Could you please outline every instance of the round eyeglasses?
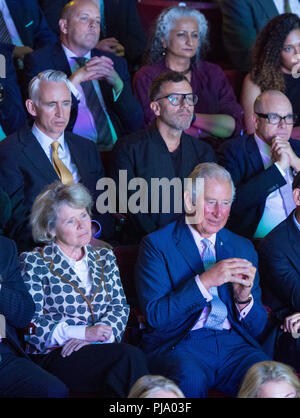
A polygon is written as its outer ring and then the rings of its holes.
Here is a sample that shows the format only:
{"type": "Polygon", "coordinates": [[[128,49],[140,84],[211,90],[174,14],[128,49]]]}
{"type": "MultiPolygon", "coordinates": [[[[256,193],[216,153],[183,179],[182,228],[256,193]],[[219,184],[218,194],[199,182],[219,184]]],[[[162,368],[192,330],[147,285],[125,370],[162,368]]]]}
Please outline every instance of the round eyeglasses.
{"type": "Polygon", "coordinates": [[[275,113],[267,113],[269,114],[258,113],[256,112],[257,115],[261,118],[267,119],[269,124],[275,125],[279,124],[282,120],[288,125],[292,125],[296,122],[297,118],[297,115],[295,114],[289,114],[285,116],[281,116],[275,113]]]}
{"type": "Polygon", "coordinates": [[[198,97],[196,94],[190,93],[185,94],[177,93],[170,93],[172,94],[155,99],[155,101],[167,98],[169,101],[173,106],[177,106],[182,105],[184,100],[185,100],[188,105],[191,106],[195,106],[198,101],[198,97]]]}

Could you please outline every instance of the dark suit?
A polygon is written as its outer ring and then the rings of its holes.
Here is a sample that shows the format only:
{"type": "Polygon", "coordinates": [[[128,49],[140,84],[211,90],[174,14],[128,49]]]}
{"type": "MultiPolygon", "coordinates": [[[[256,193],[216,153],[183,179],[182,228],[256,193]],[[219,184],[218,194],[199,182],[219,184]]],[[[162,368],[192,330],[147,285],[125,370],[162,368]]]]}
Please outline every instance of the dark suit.
{"type": "Polygon", "coordinates": [[[255,41],[258,34],[265,25],[273,18],[278,15],[278,10],[272,0],[218,0],[220,5],[223,17],[223,32],[224,44],[234,65],[235,68],[248,72],[251,67],[251,49],[255,41]]]}
{"type": "Polygon", "coordinates": [[[36,0],[5,0],[8,8],[22,42],[26,46],[28,46],[33,49],[37,49],[54,42],[58,39],[52,31],[51,31],[39,6],[36,0]]]}
{"type": "Polygon", "coordinates": [[[0,74],[0,83],[3,88],[3,98],[0,102],[0,125],[7,136],[8,135],[13,133],[17,130],[26,122],[26,113],[22,102],[22,98],[16,75],[12,57],[13,46],[8,44],[0,43],[0,54],[4,56],[5,60],[5,78],[0,74]]]}
{"type": "MultiPolygon", "coordinates": [[[[286,184],[286,181],[274,163],[269,168],[265,170],[259,150],[253,135],[245,135],[227,141],[221,146],[219,163],[227,169],[230,173],[236,188],[236,196],[232,206],[231,214],[228,222],[227,227],[234,232],[247,237],[252,238],[256,230],[264,210],[266,200],[269,194],[286,184]]],[[[299,141],[290,139],[289,141],[295,153],[300,157],[300,145],[299,141]]]]}
{"type": "MultiPolygon", "coordinates": [[[[105,81],[100,81],[101,91],[110,117],[118,136],[124,135],[139,129],[143,123],[143,112],[141,106],[134,97],[131,88],[131,83],[125,58],[116,57],[115,55],[96,49],[91,50],[92,56],[98,56],[105,55],[112,59],[116,71],[124,83],[123,90],[115,102],[113,98],[113,91],[111,85],[105,81]]],[[[69,77],[71,74],[71,70],[64,52],[60,44],[53,44],[27,55],[24,60],[24,70],[26,74],[26,81],[29,82],[29,80],[40,72],[49,69],[53,69],[63,71],[69,77]]],[[[70,121],[67,129],[72,130],[77,117],[78,103],[76,102],[72,109],[70,121]]]]}
{"type": "MultiPolygon", "coordinates": [[[[125,48],[125,58],[127,59],[129,67],[132,68],[139,63],[146,47],[146,36],[140,21],[139,15],[136,6],[136,0],[104,0],[104,12],[105,32],[101,31],[100,39],[111,37],[115,37],[125,48]]],[[[69,0],[40,0],[39,2],[41,7],[44,12],[47,21],[51,29],[59,36],[59,27],[58,23],[61,13],[63,7],[67,4],[69,0]]]]}
{"type": "MultiPolygon", "coordinates": [[[[136,267],[136,283],[140,306],[147,320],[148,327],[143,336],[143,342],[142,346],[148,356],[153,372],[158,372],[159,368],[177,381],[189,381],[188,373],[192,373],[195,386],[200,379],[198,388],[203,397],[210,386],[216,385],[232,394],[236,390],[243,373],[251,364],[251,360],[247,365],[243,362],[251,351],[263,359],[267,357],[261,350],[257,341],[263,333],[267,320],[267,315],[260,298],[259,276],[257,272],[252,290],[254,303],[248,314],[242,321],[238,321],[238,312],[233,301],[233,287],[231,283],[226,283],[218,288],[220,298],[226,305],[228,312],[227,317],[232,327],[231,331],[214,331],[202,328],[198,330],[191,331],[202,311],[209,304],[200,291],[194,278],[197,274],[201,275],[205,270],[193,237],[182,216],[180,219],[147,236],[142,241],[136,267]],[[224,344],[229,337],[242,342],[243,348],[235,353],[231,359],[236,361],[235,370],[232,374],[232,381],[224,384],[217,378],[213,379],[211,375],[219,368],[218,373],[226,372],[226,363],[222,364],[221,358],[226,352],[226,347],[222,347],[222,352],[210,357],[215,351],[215,343],[211,342],[212,333],[221,343],[224,336],[224,344]],[[199,337],[198,355],[194,353],[189,340],[199,337]],[[201,379],[202,369],[199,364],[208,372],[207,377],[201,379]],[[243,352],[245,357],[239,360],[239,355],[243,352]],[[184,364],[184,368],[180,368],[180,364],[184,364]],[[200,351],[204,353],[203,358],[200,351]],[[194,355],[197,360],[193,360],[194,355]]],[[[216,235],[216,261],[233,257],[245,258],[257,266],[257,255],[251,242],[222,228],[216,235]]],[[[188,393],[192,392],[191,388],[188,393]]]]}
{"type": "Polygon", "coordinates": [[[0,342],[0,389],[1,397],[37,397],[60,396],[67,396],[68,392],[66,387],[57,379],[34,364],[25,354],[18,339],[16,329],[26,327],[31,320],[35,310],[35,306],[31,297],[26,288],[20,272],[19,264],[16,247],[14,242],[4,237],[0,237],[0,272],[1,276],[0,285],[0,314],[5,316],[6,328],[5,339],[0,342]]]}
{"type": "MultiPolygon", "coordinates": [[[[115,180],[118,189],[119,181],[119,170],[127,170],[127,185],[132,178],[140,177],[146,180],[148,187],[148,193],[146,197],[149,200],[147,206],[150,212],[151,200],[151,179],[159,179],[164,178],[171,180],[177,177],[182,181],[187,178],[197,164],[201,162],[211,162],[216,160],[213,149],[207,144],[182,132],[181,141],[179,172],[176,173],[172,160],[171,154],[159,132],[154,126],[150,128],[120,139],[114,147],[111,162],[111,177],[115,180]]],[[[128,213],[129,223],[128,227],[129,231],[129,239],[138,241],[145,235],[178,218],[181,214],[175,213],[172,203],[168,213],[162,213],[161,203],[159,213],[142,213],[132,214],[128,213]]],[[[159,198],[159,202],[163,202],[161,189],[157,194],[159,198]]],[[[134,191],[128,191],[128,199],[136,192],[134,191]]],[[[171,197],[170,201],[173,202],[173,192],[171,189],[171,197]]],[[[182,214],[183,205],[180,212],[182,214]]]]}
{"type": "MultiPolygon", "coordinates": [[[[42,148],[34,136],[29,128],[25,128],[8,137],[0,143],[0,158],[1,162],[0,171],[0,184],[10,197],[12,204],[12,216],[7,225],[7,234],[16,241],[19,251],[33,248],[33,244],[28,224],[29,216],[33,202],[37,196],[46,185],[50,184],[59,179],[53,167],[42,148]]],[[[65,140],[69,148],[72,161],[76,166],[81,178],[80,182],[86,186],[92,195],[95,203],[97,197],[96,184],[98,180],[104,176],[104,171],[98,152],[94,143],[71,133],[65,131],[65,140]]],[[[113,233],[113,226],[109,215],[100,215],[95,212],[94,217],[101,222],[103,234],[103,240],[111,237],[113,233]]]]}
{"type": "Polygon", "coordinates": [[[292,337],[291,333],[284,333],[279,330],[279,327],[287,316],[300,312],[300,268],[299,264],[300,252],[300,232],[294,221],[292,213],[289,217],[272,230],[263,241],[259,248],[259,267],[262,279],[264,303],[271,308],[274,322],[278,329],[277,343],[275,350],[275,359],[291,365],[300,373],[300,340],[292,337]]]}

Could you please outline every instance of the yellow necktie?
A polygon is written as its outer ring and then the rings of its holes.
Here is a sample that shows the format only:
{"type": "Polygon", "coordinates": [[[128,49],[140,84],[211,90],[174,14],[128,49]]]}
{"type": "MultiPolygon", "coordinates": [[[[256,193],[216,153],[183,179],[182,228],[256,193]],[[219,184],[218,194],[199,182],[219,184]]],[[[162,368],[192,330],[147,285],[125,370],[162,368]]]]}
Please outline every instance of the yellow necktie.
{"type": "Polygon", "coordinates": [[[62,183],[65,184],[70,183],[74,181],[73,177],[71,173],[61,160],[59,157],[58,153],[58,149],[60,145],[58,141],[54,141],[51,143],[52,153],[52,160],[53,166],[62,183]]]}
{"type": "Polygon", "coordinates": [[[284,9],[285,13],[291,13],[292,11],[291,9],[289,0],[285,0],[284,3],[284,9]]]}

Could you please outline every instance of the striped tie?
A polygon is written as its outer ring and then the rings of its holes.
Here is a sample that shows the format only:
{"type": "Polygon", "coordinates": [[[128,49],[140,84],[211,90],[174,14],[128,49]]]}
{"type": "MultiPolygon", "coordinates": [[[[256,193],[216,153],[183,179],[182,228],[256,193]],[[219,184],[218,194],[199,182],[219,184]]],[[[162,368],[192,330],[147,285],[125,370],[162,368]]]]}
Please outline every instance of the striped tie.
{"type": "MultiPolygon", "coordinates": [[[[210,303],[211,305],[211,310],[207,318],[204,328],[208,328],[216,330],[222,330],[224,321],[227,316],[227,309],[225,304],[221,300],[218,295],[218,287],[210,287],[210,293],[213,297],[210,303]]],[[[206,238],[202,240],[204,247],[204,251],[202,257],[203,262],[205,271],[211,268],[216,262],[215,256],[211,248],[211,242],[206,238]]]]}
{"type": "Polygon", "coordinates": [[[0,40],[1,42],[11,44],[12,42],[7,26],[5,20],[1,11],[0,12],[0,40]]]}

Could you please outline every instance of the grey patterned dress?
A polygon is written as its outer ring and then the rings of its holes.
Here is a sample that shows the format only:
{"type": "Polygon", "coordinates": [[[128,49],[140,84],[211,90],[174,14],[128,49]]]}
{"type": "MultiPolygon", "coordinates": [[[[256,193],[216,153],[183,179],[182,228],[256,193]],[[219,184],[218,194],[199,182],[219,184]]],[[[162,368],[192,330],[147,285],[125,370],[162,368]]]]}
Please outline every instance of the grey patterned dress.
{"type": "Polygon", "coordinates": [[[55,328],[61,321],[65,321],[68,325],[85,325],[90,326],[102,323],[111,326],[116,341],[120,342],[126,326],[129,313],[129,309],[120,279],[119,272],[115,257],[112,251],[105,248],[93,248],[87,245],[86,250],[88,265],[92,286],[90,294],[88,296],[80,280],[68,262],[62,255],[56,244],[51,244],[41,248],[37,248],[30,252],[25,252],[20,255],[21,270],[24,281],[35,303],[36,309],[32,321],[36,326],[35,334],[30,337],[28,343],[28,353],[47,353],[51,349],[44,347],[50,339],[55,328]]]}

